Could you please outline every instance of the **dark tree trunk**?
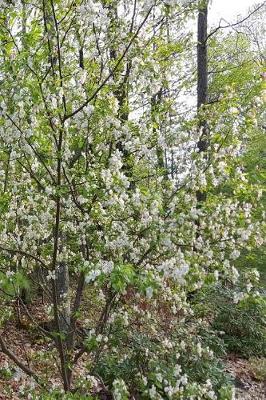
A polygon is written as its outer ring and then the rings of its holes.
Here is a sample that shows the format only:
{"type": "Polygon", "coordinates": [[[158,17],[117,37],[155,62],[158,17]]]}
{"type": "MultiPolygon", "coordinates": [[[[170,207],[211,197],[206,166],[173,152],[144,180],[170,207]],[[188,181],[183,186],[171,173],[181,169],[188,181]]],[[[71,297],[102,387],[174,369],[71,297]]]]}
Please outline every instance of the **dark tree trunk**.
{"type": "MultiPolygon", "coordinates": [[[[200,137],[197,145],[199,152],[206,152],[208,145],[208,125],[204,115],[204,105],[206,105],[208,101],[208,65],[207,42],[208,11],[208,0],[204,0],[199,4],[198,21],[198,33],[197,38],[198,42],[197,47],[197,106],[199,122],[199,127],[200,137]]],[[[199,203],[206,200],[206,192],[198,191],[197,194],[197,199],[199,203]]]]}
{"type": "Polygon", "coordinates": [[[208,74],[207,67],[208,63],[207,50],[207,34],[208,12],[208,1],[206,0],[199,6],[198,19],[198,34],[197,38],[198,42],[197,47],[197,73],[198,77],[197,82],[197,105],[198,111],[201,107],[201,106],[207,103],[208,91],[208,74]]]}
{"type": "MultiPolygon", "coordinates": [[[[156,124],[156,112],[162,100],[162,88],[160,88],[160,89],[156,94],[152,96],[151,103],[151,109],[153,125],[153,129],[154,137],[158,135],[156,124]]],[[[156,151],[157,155],[157,165],[160,171],[164,170],[165,166],[164,157],[164,152],[162,148],[158,144],[157,147],[156,151]]]]}

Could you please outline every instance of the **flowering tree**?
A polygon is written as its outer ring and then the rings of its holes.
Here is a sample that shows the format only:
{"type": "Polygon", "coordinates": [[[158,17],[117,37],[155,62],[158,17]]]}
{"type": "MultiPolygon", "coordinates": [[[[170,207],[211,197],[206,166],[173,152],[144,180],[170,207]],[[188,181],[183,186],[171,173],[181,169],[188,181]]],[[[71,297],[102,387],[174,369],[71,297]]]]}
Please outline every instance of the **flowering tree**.
{"type": "MultiPolygon", "coordinates": [[[[187,31],[187,20],[199,9],[196,2],[95,0],[16,2],[2,2],[0,33],[2,45],[1,56],[1,209],[3,217],[0,228],[1,272],[1,292],[7,297],[16,298],[34,326],[53,343],[60,363],[59,369],[66,392],[85,384],[81,376],[75,375],[75,366],[84,360],[92,393],[97,379],[103,392],[113,390],[114,398],[188,398],[194,396],[205,399],[230,398],[230,390],[220,381],[215,385],[211,377],[194,370],[196,360],[211,362],[213,355],[209,348],[202,346],[197,334],[201,321],[194,317],[188,294],[219,280],[237,282],[239,275],[234,263],[243,247],[261,244],[261,224],[252,218],[257,199],[256,190],[247,180],[239,166],[247,120],[243,117],[248,106],[256,114],[262,89],[260,78],[246,84],[258,98],[248,105],[241,100],[246,88],[237,93],[232,85],[224,89],[217,103],[208,102],[207,94],[198,104],[198,112],[184,104],[187,90],[193,92],[196,81],[194,69],[195,47],[193,36],[187,31]],[[48,329],[43,327],[31,312],[20,292],[30,283],[44,292],[47,319],[52,320],[48,329]],[[207,120],[208,144],[201,152],[200,144],[207,120]]],[[[43,377],[30,368],[12,352],[6,339],[0,335],[0,348],[26,373],[43,386],[43,377]]],[[[9,315],[8,303],[1,315],[3,323],[9,315]]],[[[200,14],[208,5],[199,3],[200,14]]]]}

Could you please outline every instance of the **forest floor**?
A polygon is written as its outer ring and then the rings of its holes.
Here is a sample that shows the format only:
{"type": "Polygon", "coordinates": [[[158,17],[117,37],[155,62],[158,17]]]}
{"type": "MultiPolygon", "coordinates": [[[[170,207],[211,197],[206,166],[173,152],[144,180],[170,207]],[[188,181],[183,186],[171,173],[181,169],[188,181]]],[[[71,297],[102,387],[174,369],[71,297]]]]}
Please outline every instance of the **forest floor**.
{"type": "MultiPolygon", "coordinates": [[[[32,326],[19,327],[14,326],[14,321],[10,321],[5,327],[3,332],[3,337],[10,346],[11,350],[22,360],[36,371],[42,372],[42,375],[47,373],[47,378],[52,375],[54,378],[50,385],[58,386],[60,383],[57,372],[57,368],[50,344],[39,335],[34,335],[34,331],[32,331],[32,326]],[[51,354],[50,365],[45,373],[43,369],[42,354],[51,354]]],[[[241,358],[236,355],[232,355],[227,358],[225,363],[227,372],[231,375],[235,383],[237,400],[266,400],[266,383],[261,380],[257,379],[254,369],[249,361],[241,358]]],[[[9,400],[32,399],[27,394],[23,394],[24,387],[30,385],[30,379],[18,368],[9,360],[7,356],[0,352],[0,400],[9,400]]],[[[41,307],[37,308],[33,311],[37,320],[41,321],[43,317],[41,307]]],[[[82,364],[77,366],[78,372],[81,375],[86,373],[82,364]]],[[[266,360],[262,365],[263,369],[266,365],[266,360]]],[[[266,375],[265,371],[262,371],[262,376],[266,375]]]]}
{"type": "Polygon", "coordinates": [[[249,361],[244,359],[239,358],[236,356],[232,356],[227,358],[226,365],[226,369],[232,376],[235,382],[236,392],[236,400],[266,400],[266,382],[261,381],[255,378],[254,373],[251,366],[249,361]]]}

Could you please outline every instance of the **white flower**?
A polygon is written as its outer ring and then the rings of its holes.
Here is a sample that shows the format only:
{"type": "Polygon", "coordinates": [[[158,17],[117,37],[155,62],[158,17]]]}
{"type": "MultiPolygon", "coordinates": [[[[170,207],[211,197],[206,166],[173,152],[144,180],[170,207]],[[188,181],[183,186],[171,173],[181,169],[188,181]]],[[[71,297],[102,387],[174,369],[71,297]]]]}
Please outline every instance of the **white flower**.
{"type": "Polygon", "coordinates": [[[187,385],[188,381],[188,379],[187,375],[183,375],[180,380],[180,381],[183,386],[187,385]]]}
{"type": "Polygon", "coordinates": [[[134,204],[134,206],[139,207],[141,204],[141,194],[139,190],[140,189],[135,189],[137,190],[133,193],[132,198],[132,200],[134,204]]]}
{"type": "Polygon", "coordinates": [[[196,208],[192,208],[190,212],[190,215],[193,220],[197,220],[199,216],[198,214],[198,210],[196,208]]]}
{"type": "Polygon", "coordinates": [[[96,341],[99,343],[102,341],[103,337],[100,333],[98,336],[97,334],[96,341]]]}
{"type": "Polygon", "coordinates": [[[113,270],[114,266],[114,265],[113,261],[111,261],[103,260],[99,265],[102,271],[102,272],[106,274],[111,272],[113,270]]]}
{"type": "Polygon", "coordinates": [[[113,390],[113,395],[115,400],[121,400],[121,399],[126,397],[127,398],[128,393],[127,388],[125,382],[121,379],[117,379],[113,382],[114,392],[113,390]]]}
{"type": "Polygon", "coordinates": [[[231,107],[229,110],[230,113],[234,115],[235,115],[239,114],[239,110],[235,107],[231,107]]]}
{"type": "Polygon", "coordinates": [[[247,231],[243,230],[241,233],[241,238],[243,241],[247,241],[248,240],[250,236],[250,232],[246,230],[247,231]]]}
{"type": "Polygon", "coordinates": [[[235,283],[237,282],[239,277],[239,273],[237,269],[234,267],[232,267],[232,282],[235,283]]]}
{"type": "Polygon", "coordinates": [[[59,98],[62,99],[64,95],[64,90],[61,86],[58,93],[59,98]]]}
{"type": "Polygon", "coordinates": [[[180,365],[178,364],[176,364],[174,368],[174,375],[175,377],[179,377],[182,371],[182,369],[180,365]]]}
{"type": "Polygon", "coordinates": [[[221,173],[225,173],[226,172],[227,164],[223,161],[221,161],[219,162],[217,167],[219,172],[221,173]]]}
{"type": "Polygon", "coordinates": [[[117,150],[110,158],[109,163],[111,169],[115,171],[119,171],[123,166],[122,155],[121,157],[120,151],[117,150]]]}
{"type": "Polygon", "coordinates": [[[110,170],[109,169],[105,169],[101,171],[101,176],[105,184],[108,189],[111,187],[113,180],[112,174],[110,170]]]}
{"type": "Polygon", "coordinates": [[[151,287],[147,287],[146,290],[146,297],[149,299],[151,299],[153,294],[153,288],[151,287]]]}
{"type": "Polygon", "coordinates": [[[94,109],[94,106],[89,104],[83,108],[83,113],[84,111],[85,115],[89,117],[93,113],[94,109]]]}
{"type": "Polygon", "coordinates": [[[144,385],[147,386],[148,381],[147,378],[148,377],[142,376],[142,380],[144,385]]]}
{"type": "Polygon", "coordinates": [[[83,69],[80,73],[78,83],[79,81],[79,84],[83,85],[85,83],[87,76],[87,71],[83,69]]]}
{"type": "Polygon", "coordinates": [[[98,269],[94,270],[92,270],[87,276],[86,274],[85,281],[87,283],[94,282],[97,277],[101,274],[101,271],[98,269]]]}
{"type": "Polygon", "coordinates": [[[173,396],[174,392],[174,388],[171,386],[166,386],[164,389],[164,390],[168,395],[170,398],[173,396]]]}
{"type": "Polygon", "coordinates": [[[230,257],[231,259],[236,260],[238,258],[239,258],[240,255],[240,251],[239,250],[235,250],[231,253],[230,257]]]}
{"type": "Polygon", "coordinates": [[[240,302],[245,296],[243,292],[239,292],[234,294],[233,302],[236,304],[240,302]]]}
{"type": "Polygon", "coordinates": [[[87,201],[87,199],[81,195],[77,197],[77,201],[81,204],[85,204],[87,201]]]}
{"type": "Polygon", "coordinates": [[[181,5],[185,5],[189,3],[191,1],[189,0],[165,0],[165,2],[167,5],[174,6],[179,4],[181,5]]]}
{"type": "Polygon", "coordinates": [[[187,349],[186,348],[186,344],[184,340],[183,339],[180,343],[180,348],[183,350],[187,349]]]}
{"type": "Polygon", "coordinates": [[[198,342],[196,348],[197,352],[200,357],[202,356],[202,347],[200,342],[198,342]]]}
{"type": "Polygon", "coordinates": [[[57,107],[57,101],[55,97],[51,97],[51,103],[53,108],[56,109],[57,107]]]}
{"type": "Polygon", "coordinates": [[[251,283],[248,283],[246,287],[247,289],[248,294],[251,290],[253,286],[251,283]]]}
{"type": "Polygon", "coordinates": [[[214,391],[212,390],[211,390],[206,393],[210,400],[216,400],[217,398],[217,397],[214,391]]]}
{"type": "Polygon", "coordinates": [[[168,349],[172,349],[173,348],[173,344],[172,343],[169,339],[165,338],[162,343],[164,347],[168,349]]]}
{"type": "Polygon", "coordinates": [[[149,394],[151,399],[155,398],[157,393],[156,388],[153,384],[152,386],[149,390],[149,394]]]}
{"type": "Polygon", "coordinates": [[[46,278],[49,282],[49,280],[54,280],[56,279],[55,272],[54,270],[49,270],[47,275],[46,278]]]}

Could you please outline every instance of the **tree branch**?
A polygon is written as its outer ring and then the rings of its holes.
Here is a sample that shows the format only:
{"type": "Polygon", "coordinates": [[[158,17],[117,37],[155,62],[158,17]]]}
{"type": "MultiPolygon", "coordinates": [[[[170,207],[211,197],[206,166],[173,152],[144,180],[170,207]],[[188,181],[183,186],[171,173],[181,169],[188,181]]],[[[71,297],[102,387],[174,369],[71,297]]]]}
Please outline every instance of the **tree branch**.
{"type": "Polygon", "coordinates": [[[146,22],[154,6],[154,4],[149,10],[142,22],[126,47],[116,64],[112,70],[109,74],[93,93],[84,103],[71,113],[65,116],[64,121],[74,116],[78,113],[83,110],[83,108],[87,106],[96,96],[109,80],[114,74],[125,57],[134,41],[137,37],[140,31],[146,22]]]}
{"type": "Polygon", "coordinates": [[[29,376],[32,377],[41,387],[39,378],[35,372],[26,365],[22,363],[16,355],[9,349],[8,348],[0,333],[0,344],[1,348],[0,351],[9,357],[19,368],[29,376]]]}
{"type": "Polygon", "coordinates": [[[226,21],[226,20],[222,18],[220,21],[219,26],[214,29],[214,30],[210,32],[206,39],[207,42],[210,37],[211,37],[218,31],[221,29],[225,29],[227,28],[234,27],[244,22],[249,19],[249,18],[263,7],[266,3],[266,1],[265,1],[257,7],[244,18],[241,20],[237,22],[231,24],[226,21]],[[226,22],[228,24],[224,26],[220,25],[222,21],[226,22]]]}

